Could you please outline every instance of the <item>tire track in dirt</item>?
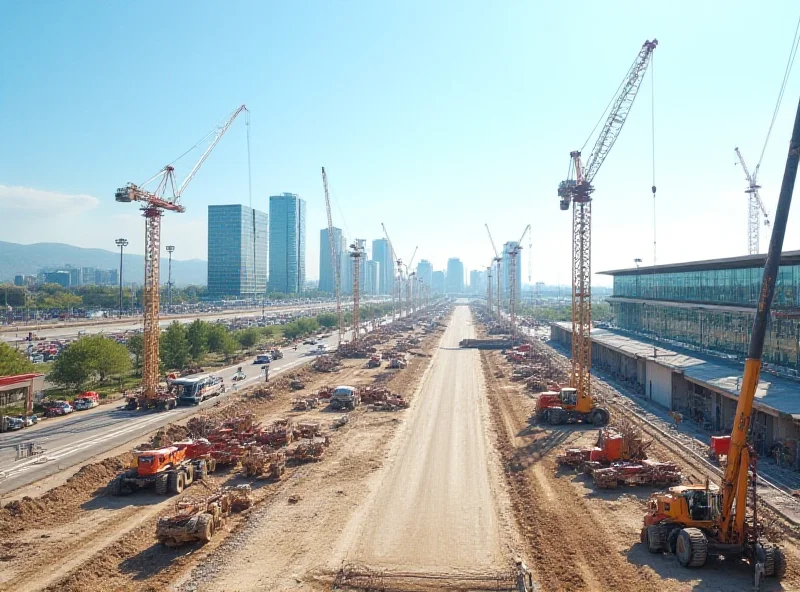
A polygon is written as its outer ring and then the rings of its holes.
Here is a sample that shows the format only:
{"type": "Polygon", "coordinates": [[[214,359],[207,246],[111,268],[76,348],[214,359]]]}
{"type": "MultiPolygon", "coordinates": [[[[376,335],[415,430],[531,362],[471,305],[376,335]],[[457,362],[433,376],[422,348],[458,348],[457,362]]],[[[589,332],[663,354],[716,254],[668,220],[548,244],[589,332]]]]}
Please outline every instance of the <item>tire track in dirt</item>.
{"type": "Polygon", "coordinates": [[[569,440],[580,437],[582,432],[567,428],[542,429],[527,422],[533,405],[530,399],[523,404],[515,390],[504,388],[505,384],[495,376],[499,369],[492,359],[492,352],[483,351],[481,355],[485,376],[491,392],[490,401],[493,425],[505,438],[497,437],[506,467],[506,475],[512,495],[512,503],[519,527],[526,541],[534,575],[540,586],[546,591],[611,590],[622,592],[650,592],[661,581],[647,570],[631,564],[622,556],[613,540],[608,540],[609,525],[599,522],[586,502],[576,491],[571,481],[556,478],[554,461],[544,455],[569,440]]]}

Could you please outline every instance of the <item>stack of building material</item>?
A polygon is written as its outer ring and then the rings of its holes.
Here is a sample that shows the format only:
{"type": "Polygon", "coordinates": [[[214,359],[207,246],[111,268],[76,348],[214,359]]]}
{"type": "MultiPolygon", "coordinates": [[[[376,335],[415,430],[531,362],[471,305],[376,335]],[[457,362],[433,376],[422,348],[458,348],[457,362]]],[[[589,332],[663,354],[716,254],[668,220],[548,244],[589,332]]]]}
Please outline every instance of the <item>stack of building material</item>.
{"type": "Polygon", "coordinates": [[[319,372],[335,372],[340,370],[341,364],[335,357],[328,355],[321,355],[316,359],[312,365],[312,370],[319,372]]]}

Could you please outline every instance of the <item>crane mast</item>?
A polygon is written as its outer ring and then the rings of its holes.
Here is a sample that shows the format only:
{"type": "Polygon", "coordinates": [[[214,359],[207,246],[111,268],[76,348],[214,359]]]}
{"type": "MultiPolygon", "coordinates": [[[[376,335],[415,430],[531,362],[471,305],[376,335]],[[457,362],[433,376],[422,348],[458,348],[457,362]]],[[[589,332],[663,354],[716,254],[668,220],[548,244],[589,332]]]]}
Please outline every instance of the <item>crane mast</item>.
{"type": "Polygon", "coordinates": [[[418,246],[415,246],[415,248],[411,258],[406,266],[406,308],[407,314],[413,314],[413,308],[411,300],[413,288],[413,282],[417,272],[409,272],[409,268],[412,266],[417,252],[418,246]]]}
{"type": "Polygon", "coordinates": [[[757,184],[756,179],[759,167],[757,166],[753,175],[751,175],[738,146],[735,151],[746,177],[748,183],[748,187],[744,192],[749,195],[748,224],[748,254],[758,254],[760,249],[760,216],[763,215],[764,219],[764,225],[770,227],[770,222],[768,213],[760,197],[759,192],[761,186],[757,184]]]}
{"type": "Polygon", "coordinates": [[[392,297],[393,309],[393,322],[395,319],[395,299],[398,302],[397,307],[399,310],[399,316],[402,316],[402,304],[400,301],[400,289],[401,291],[400,281],[402,277],[402,270],[401,272],[402,261],[397,257],[387,230],[384,223],[381,223],[383,231],[389,245],[392,261],[396,263],[398,267],[397,276],[393,275],[392,297]]]}
{"type": "Polygon", "coordinates": [[[179,203],[183,193],[211,152],[239,114],[247,109],[243,104],[217,129],[215,137],[180,186],[176,189],[174,166],[168,165],[140,186],[132,183],[116,190],[114,200],[125,203],[135,201],[143,203],[141,210],[145,219],[144,294],[142,396],[136,405],[146,407],[156,400],[159,381],[159,304],[161,221],[164,211],[184,212],[186,208],[179,203]],[[160,177],[160,181],[156,189],[151,193],[142,187],[160,177]],[[171,197],[166,195],[171,188],[171,197]]]}
{"type": "Polygon", "coordinates": [[[509,308],[512,338],[515,342],[517,338],[516,311],[517,295],[517,290],[521,287],[517,286],[516,277],[516,271],[518,263],[518,257],[522,249],[522,241],[531,228],[530,223],[524,230],[520,239],[508,250],[510,273],[509,283],[510,289],[510,297],[509,308]]]}
{"type": "Polygon", "coordinates": [[[359,316],[360,310],[360,267],[361,259],[365,252],[364,239],[354,239],[354,241],[350,246],[350,256],[353,260],[353,319],[353,334],[352,343],[357,344],[360,337],[360,320],[359,316]]]}
{"type": "Polygon", "coordinates": [[[495,254],[495,258],[493,260],[496,265],[496,282],[497,286],[496,295],[496,313],[498,322],[500,322],[501,316],[501,263],[502,259],[497,250],[487,223],[485,224],[492,248],[495,254]]]}
{"type": "Polygon", "coordinates": [[[322,177],[323,183],[327,218],[331,265],[333,269],[336,303],[339,345],[342,343],[344,334],[344,327],[341,297],[340,272],[341,261],[337,251],[334,238],[332,218],[327,175],[324,167],[322,167],[322,177]]]}
{"type": "Polygon", "coordinates": [[[654,39],[644,43],[625,77],[585,166],[579,150],[570,152],[572,176],[559,184],[560,209],[567,210],[573,203],[572,254],[572,372],[570,385],[577,390],[578,399],[591,396],[590,376],[591,366],[591,222],[592,182],[617,139],[629,114],[658,41],[654,39]]]}

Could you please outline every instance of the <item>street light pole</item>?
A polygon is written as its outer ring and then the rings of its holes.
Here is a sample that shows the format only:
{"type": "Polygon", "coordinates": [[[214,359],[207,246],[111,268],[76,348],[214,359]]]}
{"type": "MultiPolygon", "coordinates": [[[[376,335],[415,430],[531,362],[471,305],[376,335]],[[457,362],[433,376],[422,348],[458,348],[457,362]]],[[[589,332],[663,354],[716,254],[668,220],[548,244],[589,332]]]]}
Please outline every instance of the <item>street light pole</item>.
{"type": "Polygon", "coordinates": [[[169,255],[168,274],[168,312],[171,313],[172,311],[172,303],[171,292],[172,288],[171,271],[171,264],[172,254],[175,250],[175,246],[171,245],[167,245],[166,249],[169,255]]]}
{"type": "Polygon", "coordinates": [[[119,308],[119,318],[123,317],[122,316],[122,308],[123,304],[122,300],[123,290],[123,248],[129,244],[127,239],[123,238],[119,238],[115,240],[115,244],[120,248],[120,257],[119,280],[119,300],[118,304],[119,308]]]}

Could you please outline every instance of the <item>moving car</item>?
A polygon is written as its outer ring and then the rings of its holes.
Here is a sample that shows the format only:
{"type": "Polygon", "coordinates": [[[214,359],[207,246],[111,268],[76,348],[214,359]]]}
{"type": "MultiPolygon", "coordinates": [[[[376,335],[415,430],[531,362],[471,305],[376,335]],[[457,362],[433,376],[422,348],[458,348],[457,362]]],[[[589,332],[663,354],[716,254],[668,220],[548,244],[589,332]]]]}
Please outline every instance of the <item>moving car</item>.
{"type": "Polygon", "coordinates": [[[244,380],[247,377],[240,366],[237,371],[233,376],[231,379],[234,382],[236,382],[244,380]]]}
{"type": "Polygon", "coordinates": [[[316,340],[312,338],[313,339],[308,339],[304,341],[303,342],[304,345],[316,345],[316,340]]]}
{"type": "Polygon", "coordinates": [[[253,363],[256,364],[268,364],[272,361],[269,354],[258,354],[255,359],[253,363]]]}

